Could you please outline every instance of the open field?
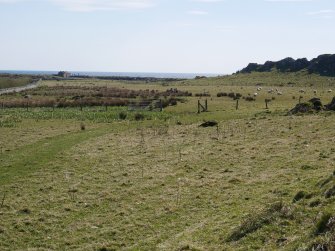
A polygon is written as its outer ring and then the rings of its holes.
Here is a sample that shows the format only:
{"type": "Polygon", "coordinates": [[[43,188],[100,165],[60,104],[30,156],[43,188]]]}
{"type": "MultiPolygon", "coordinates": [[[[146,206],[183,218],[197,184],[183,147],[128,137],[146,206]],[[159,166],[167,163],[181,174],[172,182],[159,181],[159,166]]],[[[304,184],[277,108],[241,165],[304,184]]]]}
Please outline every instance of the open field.
{"type": "MultiPolygon", "coordinates": [[[[284,75],[241,74],[221,78],[190,80],[172,83],[158,82],[153,83],[94,80],[43,81],[38,89],[16,94],[0,96],[0,102],[22,99],[26,95],[31,96],[30,100],[51,97],[57,99],[56,86],[88,88],[89,92],[82,95],[91,96],[92,87],[105,87],[107,91],[112,88],[127,89],[137,91],[149,89],[164,92],[171,88],[189,92],[193,96],[185,96],[175,105],[169,105],[162,111],[130,111],[125,107],[112,106],[107,109],[103,106],[41,107],[0,108],[0,250],[310,250],[317,247],[334,247],[335,233],[335,130],[335,113],[330,111],[288,117],[287,112],[297,104],[300,96],[302,103],[317,95],[325,105],[333,99],[334,79],[305,75],[284,75]],[[239,107],[236,111],[236,100],[228,97],[217,97],[218,92],[239,93],[244,97],[239,100],[239,107]],[[202,104],[207,97],[209,111],[197,115],[197,105],[199,98],[202,104]],[[205,120],[217,120],[219,126],[204,128],[198,126],[205,120]],[[256,101],[246,101],[245,97],[253,97],[257,91],[256,101]],[[277,88],[281,95],[267,91],[277,88]],[[206,94],[211,96],[198,98],[195,94],[206,94]],[[265,99],[269,99],[269,109],[265,109],[265,99]],[[261,84],[264,88],[258,92],[256,84],[261,84]],[[142,114],[144,118],[136,119],[136,114],[142,114]],[[281,85],[293,81],[298,84],[281,85]],[[121,112],[127,116],[120,118],[121,112]]],[[[72,92],[65,95],[68,100],[73,96],[72,92]]]]}

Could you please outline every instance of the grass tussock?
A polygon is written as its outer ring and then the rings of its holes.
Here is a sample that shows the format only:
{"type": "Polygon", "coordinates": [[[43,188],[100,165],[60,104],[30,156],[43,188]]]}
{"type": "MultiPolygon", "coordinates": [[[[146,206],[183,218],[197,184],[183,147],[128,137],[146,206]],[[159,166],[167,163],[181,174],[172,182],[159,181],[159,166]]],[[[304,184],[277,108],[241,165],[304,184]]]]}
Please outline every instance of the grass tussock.
{"type": "Polygon", "coordinates": [[[331,227],[335,227],[334,222],[335,224],[335,217],[333,217],[333,214],[329,212],[324,212],[316,224],[314,235],[319,235],[331,230],[333,228],[331,227]]]}
{"type": "Polygon", "coordinates": [[[307,193],[303,191],[299,191],[294,197],[293,199],[293,203],[297,202],[301,200],[307,196],[306,194],[307,193]]]}
{"type": "Polygon", "coordinates": [[[271,205],[257,214],[254,214],[250,215],[228,236],[227,241],[237,241],[261,228],[265,225],[269,224],[274,221],[276,221],[276,218],[279,217],[284,216],[284,210],[283,210],[285,207],[282,202],[278,202],[271,205]]]}

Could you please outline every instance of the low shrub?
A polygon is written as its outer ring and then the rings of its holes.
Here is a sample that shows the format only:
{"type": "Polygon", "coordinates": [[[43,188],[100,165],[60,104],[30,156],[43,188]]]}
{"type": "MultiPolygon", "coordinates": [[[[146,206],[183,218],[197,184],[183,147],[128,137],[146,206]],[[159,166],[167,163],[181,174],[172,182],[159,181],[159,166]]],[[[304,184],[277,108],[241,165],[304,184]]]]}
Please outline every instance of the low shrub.
{"type": "Polygon", "coordinates": [[[123,112],[120,112],[119,115],[119,119],[124,120],[127,118],[127,113],[123,112]]]}
{"type": "Polygon", "coordinates": [[[217,97],[226,97],[228,94],[224,92],[219,92],[218,94],[217,92],[217,97]]]}
{"type": "Polygon", "coordinates": [[[255,101],[255,99],[256,98],[252,97],[249,96],[244,99],[247,101],[255,101]]]}
{"type": "Polygon", "coordinates": [[[137,113],[134,115],[134,119],[137,121],[144,120],[144,118],[145,118],[143,114],[139,113],[137,113]]]}
{"type": "Polygon", "coordinates": [[[235,98],[236,97],[234,92],[231,92],[230,94],[229,92],[227,96],[231,98],[235,98]]]}

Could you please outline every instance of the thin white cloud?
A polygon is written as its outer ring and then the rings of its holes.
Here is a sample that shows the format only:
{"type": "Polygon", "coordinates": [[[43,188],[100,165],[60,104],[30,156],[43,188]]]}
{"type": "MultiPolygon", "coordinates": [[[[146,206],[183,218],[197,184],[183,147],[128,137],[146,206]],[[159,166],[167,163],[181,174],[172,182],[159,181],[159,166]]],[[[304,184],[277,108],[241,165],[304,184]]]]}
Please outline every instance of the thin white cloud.
{"type": "Polygon", "coordinates": [[[326,9],[328,10],[313,11],[315,12],[308,12],[307,15],[319,15],[330,14],[334,14],[335,12],[335,11],[331,9],[326,9]]]}
{"type": "Polygon", "coordinates": [[[222,2],[225,0],[190,0],[190,2],[194,2],[205,3],[213,3],[222,2]]]}
{"type": "Polygon", "coordinates": [[[267,2],[290,2],[294,3],[301,2],[312,2],[315,0],[264,0],[267,2]]]}
{"type": "Polygon", "coordinates": [[[324,9],[326,10],[322,10],[310,12],[306,13],[307,15],[316,17],[326,19],[333,19],[335,15],[335,10],[329,9],[324,9]]]}
{"type": "Polygon", "coordinates": [[[207,11],[197,10],[192,10],[188,11],[188,14],[195,15],[208,15],[208,12],[207,11]]]}
{"type": "MultiPolygon", "coordinates": [[[[107,10],[124,10],[131,9],[133,10],[144,9],[152,7],[155,5],[155,0],[45,0],[64,9],[70,11],[88,12],[92,11],[107,10]]],[[[36,2],[36,0],[0,0],[0,3],[6,3],[31,2],[36,2]]]]}
{"type": "Polygon", "coordinates": [[[21,2],[26,2],[29,0],[0,0],[0,4],[3,3],[7,4],[11,4],[21,2]]]}
{"type": "Polygon", "coordinates": [[[232,26],[217,26],[216,29],[217,31],[224,32],[230,32],[234,30],[234,27],[232,26]]]}

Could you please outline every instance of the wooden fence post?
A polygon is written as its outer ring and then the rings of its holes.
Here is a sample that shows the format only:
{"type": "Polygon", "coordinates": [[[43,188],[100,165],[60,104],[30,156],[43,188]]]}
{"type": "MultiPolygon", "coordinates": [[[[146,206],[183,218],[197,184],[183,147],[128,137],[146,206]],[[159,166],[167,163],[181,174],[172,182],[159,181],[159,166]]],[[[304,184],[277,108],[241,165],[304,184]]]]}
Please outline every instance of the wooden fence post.
{"type": "Polygon", "coordinates": [[[269,99],[265,99],[266,110],[267,108],[268,110],[268,103],[271,101],[269,99]]]}

